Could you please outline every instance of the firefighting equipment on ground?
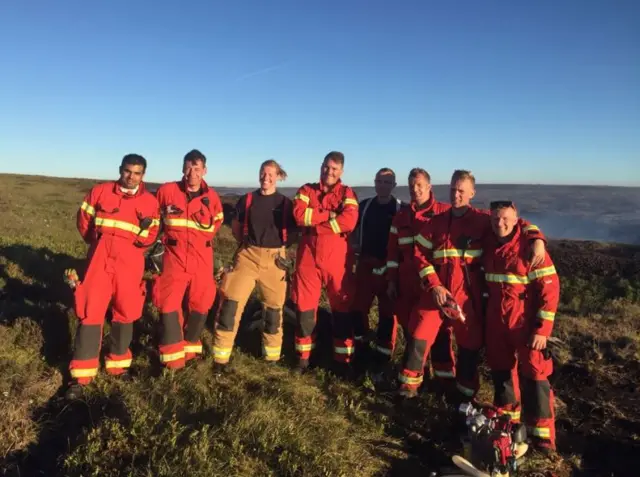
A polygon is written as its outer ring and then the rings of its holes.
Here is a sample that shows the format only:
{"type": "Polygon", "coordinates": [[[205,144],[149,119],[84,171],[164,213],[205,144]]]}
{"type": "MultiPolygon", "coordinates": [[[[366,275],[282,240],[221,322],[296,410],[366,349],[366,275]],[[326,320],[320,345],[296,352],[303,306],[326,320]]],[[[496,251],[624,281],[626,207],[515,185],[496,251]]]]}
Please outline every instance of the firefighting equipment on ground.
{"type": "MultiPolygon", "coordinates": [[[[409,325],[411,335],[405,355],[404,367],[399,376],[403,391],[410,394],[414,393],[423,381],[423,366],[443,322],[443,315],[433,296],[433,289],[442,285],[461,308],[466,321],[455,320],[451,324],[458,348],[458,358],[455,368],[457,399],[473,399],[479,387],[478,365],[479,361],[479,352],[483,344],[483,323],[482,285],[484,278],[481,267],[482,247],[484,239],[491,233],[490,216],[488,212],[469,207],[462,216],[456,216],[451,209],[435,217],[421,229],[415,240],[415,258],[418,265],[418,271],[425,288],[421,294],[419,304],[412,312],[409,325]]],[[[525,228],[528,238],[543,238],[538,229],[520,218],[520,222],[525,228]]]]}
{"type": "Polygon", "coordinates": [[[154,278],[153,289],[153,302],[161,314],[162,331],[159,345],[160,361],[166,367],[175,369],[184,367],[186,361],[194,358],[202,353],[202,344],[200,339],[209,311],[213,305],[217,291],[213,268],[214,258],[213,241],[223,222],[223,209],[217,192],[202,180],[199,194],[188,193],[184,181],[166,183],[158,189],[157,196],[162,215],[163,236],[162,240],[164,247],[162,272],[154,278]],[[186,310],[187,316],[185,321],[182,304],[186,296],[187,303],[186,310]]]}
{"type": "MultiPolygon", "coordinates": [[[[405,337],[409,337],[409,321],[412,309],[418,303],[422,290],[417,266],[414,257],[414,249],[415,239],[424,224],[428,223],[432,217],[448,210],[451,205],[436,201],[433,191],[428,201],[420,207],[416,202],[404,205],[393,219],[388,239],[386,273],[387,281],[394,284],[397,295],[394,308],[394,318],[379,326],[376,349],[386,360],[390,359],[395,348],[398,324],[404,329],[405,337]]],[[[438,337],[438,345],[432,356],[432,364],[436,378],[445,379],[453,377],[454,373],[452,357],[453,353],[450,337],[450,330],[443,328],[443,332],[438,337]]]]}
{"type": "Polygon", "coordinates": [[[74,354],[69,366],[71,377],[78,383],[84,385],[92,381],[98,373],[103,326],[106,313],[111,302],[113,318],[107,355],[105,361],[106,372],[115,375],[124,373],[131,366],[132,356],[129,347],[133,332],[133,322],[141,317],[146,294],[146,288],[143,280],[144,266],[144,248],[153,244],[158,233],[159,223],[158,201],[141,183],[134,194],[128,194],[122,191],[117,182],[108,182],[94,187],[85,197],[77,214],[77,227],[80,234],[90,246],[88,254],[88,265],[83,281],[78,281],[72,272],[67,273],[65,280],[70,284],[75,284],[74,290],[75,312],[80,321],[75,339],[74,354]]]}
{"type": "Polygon", "coordinates": [[[353,255],[348,243],[348,235],[355,228],[358,217],[358,202],[354,191],[339,180],[330,191],[325,192],[322,183],[306,184],[298,189],[293,201],[293,214],[297,224],[302,230],[296,258],[296,268],[292,280],[292,299],[297,307],[298,324],[295,335],[295,343],[300,365],[304,367],[308,363],[315,341],[316,312],[321,294],[321,288],[325,287],[333,318],[332,326],[334,338],[334,361],[341,363],[350,363],[354,349],[353,315],[351,311],[356,276],[352,273],[353,255]]]}
{"type": "Polygon", "coordinates": [[[553,363],[546,349],[542,350],[533,349],[530,344],[534,334],[550,338],[559,301],[560,283],[553,262],[547,252],[543,265],[530,269],[528,258],[528,237],[522,232],[520,227],[516,227],[513,237],[502,245],[493,237],[485,247],[484,268],[488,296],[485,334],[487,363],[491,371],[495,389],[494,404],[507,410],[517,403],[522,403],[522,416],[516,415],[527,425],[529,434],[535,439],[538,445],[555,449],[555,427],[554,394],[548,379],[553,370],[553,363]]]}

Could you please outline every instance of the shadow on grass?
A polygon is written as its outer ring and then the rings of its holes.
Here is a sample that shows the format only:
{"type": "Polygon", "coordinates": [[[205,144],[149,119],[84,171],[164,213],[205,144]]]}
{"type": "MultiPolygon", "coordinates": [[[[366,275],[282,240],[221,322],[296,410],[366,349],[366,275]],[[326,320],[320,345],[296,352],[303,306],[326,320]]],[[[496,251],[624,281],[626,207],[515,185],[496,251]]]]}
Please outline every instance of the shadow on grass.
{"type": "MultiPolygon", "coordinates": [[[[25,448],[11,454],[7,458],[0,462],[0,470],[4,476],[19,477],[40,475],[53,476],[65,476],[70,475],[63,471],[64,458],[85,441],[85,436],[98,426],[106,418],[118,419],[125,427],[129,425],[130,418],[119,394],[112,394],[108,396],[88,396],[85,400],[66,403],[57,392],[46,405],[34,412],[32,420],[43,423],[41,431],[34,443],[25,448]]],[[[84,475],[91,474],[91,467],[82,469],[84,475]]]]}
{"type": "Polygon", "coordinates": [[[0,268],[0,278],[6,282],[0,298],[0,322],[11,326],[19,317],[26,317],[37,323],[41,328],[44,341],[42,353],[49,366],[59,367],[69,359],[71,348],[71,340],[69,332],[69,308],[73,302],[72,291],[63,283],[63,271],[68,268],[75,268],[80,271],[84,261],[66,254],[55,253],[47,248],[35,248],[25,245],[0,246],[0,255],[10,262],[9,266],[0,268]],[[10,264],[15,264],[25,277],[24,281],[9,275],[10,264]]]}

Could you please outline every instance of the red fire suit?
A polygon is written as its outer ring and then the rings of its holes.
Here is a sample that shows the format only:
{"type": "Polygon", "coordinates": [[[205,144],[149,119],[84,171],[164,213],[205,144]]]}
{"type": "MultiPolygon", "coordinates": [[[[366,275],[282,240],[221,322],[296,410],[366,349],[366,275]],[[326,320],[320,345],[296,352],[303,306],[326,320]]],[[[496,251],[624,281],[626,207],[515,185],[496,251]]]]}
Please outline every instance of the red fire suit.
{"type": "Polygon", "coordinates": [[[354,287],[354,276],[349,266],[353,261],[348,243],[348,236],[355,228],[358,218],[358,202],[355,192],[350,188],[339,181],[332,189],[327,191],[322,183],[305,184],[297,192],[293,201],[293,213],[296,223],[301,229],[301,238],[298,246],[296,268],[292,280],[292,301],[296,304],[297,324],[295,335],[296,350],[299,358],[303,362],[308,360],[314,347],[315,335],[316,312],[321,294],[321,286],[325,286],[333,317],[334,357],[335,361],[348,364],[354,351],[353,320],[350,313],[354,287]],[[337,216],[331,220],[330,211],[336,212],[337,216]]]}
{"type": "MultiPolygon", "coordinates": [[[[466,319],[464,323],[456,320],[450,323],[458,346],[458,357],[455,367],[456,385],[460,399],[473,399],[479,387],[478,368],[479,352],[483,343],[482,289],[484,278],[481,268],[482,245],[487,234],[492,233],[489,212],[471,207],[461,216],[457,217],[450,210],[437,216],[424,226],[416,238],[415,257],[420,276],[425,286],[417,305],[412,311],[409,326],[411,337],[409,341],[403,369],[399,377],[402,389],[416,390],[422,382],[424,363],[443,322],[442,315],[432,296],[432,288],[443,285],[462,309],[466,319]]],[[[529,238],[544,238],[537,228],[520,218],[519,223],[524,227],[529,238]]]]}
{"type": "Polygon", "coordinates": [[[216,286],[213,267],[214,261],[213,240],[223,221],[223,211],[221,202],[217,192],[203,181],[199,193],[188,193],[184,181],[166,183],[158,189],[157,195],[162,215],[164,252],[162,273],[155,279],[153,290],[153,300],[161,315],[162,333],[159,348],[161,362],[168,368],[182,368],[188,360],[203,352],[200,336],[216,295],[216,286]],[[182,312],[182,304],[187,293],[189,315],[185,325],[182,312]]]}
{"type": "Polygon", "coordinates": [[[521,233],[520,227],[516,227],[514,237],[501,245],[493,234],[488,237],[484,249],[483,263],[488,296],[485,332],[487,362],[491,370],[495,389],[494,404],[512,414],[512,418],[519,419],[518,403],[522,403],[523,418],[530,434],[555,449],[554,396],[548,378],[553,370],[552,361],[546,350],[538,351],[529,347],[529,341],[534,334],[547,337],[551,335],[560,292],[560,282],[553,263],[548,253],[543,264],[530,271],[528,262],[529,238],[521,233]],[[518,363],[520,367],[522,383],[519,382],[518,363]],[[522,385],[522,401],[520,394],[522,385]]]}
{"type": "MultiPolygon", "coordinates": [[[[385,320],[381,319],[378,330],[376,350],[388,360],[391,356],[395,347],[398,322],[407,333],[411,310],[418,301],[421,290],[417,266],[414,257],[414,238],[419,232],[424,224],[428,223],[434,215],[442,213],[449,209],[450,205],[436,200],[432,192],[430,199],[420,208],[414,203],[404,205],[393,219],[389,235],[387,251],[386,277],[388,282],[396,281],[398,294],[394,309],[395,316],[385,320]]],[[[438,345],[442,341],[443,346],[435,346],[434,349],[443,350],[438,355],[433,367],[441,372],[452,372],[453,362],[448,358],[449,354],[450,340],[438,340],[438,345]]]]}
{"type": "Polygon", "coordinates": [[[83,281],[74,289],[75,310],[79,323],[75,339],[74,354],[69,366],[71,377],[81,385],[88,384],[96,377],[99,367],[99,359],[105,315],[111,301],[113,317],[109,339],[109,348],[105,360],[107,374],[120,375],[131,365],[132,355],[129,348],[133,333],[133,322],[141,317],[146,294],[146,288],[143,280],[145,247],[153,244],[158,233],[159,213],[157,200],[141,183],[135,193],[130,195],[122,191],[118,182],[107,182],[93,187],[86,196],[77,214],[77,230],[90,247],[88,253],[88,265],[83,281]]]}

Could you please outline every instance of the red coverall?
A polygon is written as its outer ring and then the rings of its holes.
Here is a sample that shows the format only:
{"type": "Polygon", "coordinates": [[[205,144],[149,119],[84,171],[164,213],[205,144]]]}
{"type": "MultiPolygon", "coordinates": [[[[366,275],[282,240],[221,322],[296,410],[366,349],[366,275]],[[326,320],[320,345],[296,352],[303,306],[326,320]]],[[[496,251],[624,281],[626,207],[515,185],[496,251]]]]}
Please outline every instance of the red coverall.
{"type": "MultiPolygon", "coordinates": [[[[450,325],[453,330],[458,348],[458,360],[455,366],[456,384],[460,399],[473,399],[479,387],[478,366],[479,352],[483,343],[482,291],[484,278],[481,268],[481,261],[483,240],[492,232],[489,212],[470,207],[463,216],[455,217],[450,210],[437,216],[424,226],[416,238],[415,257],[420,276],[425,285],[417,305],[412,311],[409,326],[411,337],[409,341],[403,369],[399,377],[402,389],[414,391],[422,384],[424,363],[443,322],[441,313],[432,296],[432,289],[439,285],[445,286],[466,315],[466,322],[454,321],[450,325]]],[[[530,239],[544,238],[537,228],[520,218],[519,223],[526,227],[527,235],[530,239]]]]}
{"type": "Polygon", "coordinates": [[[326,191],[322,183],[305,184],[297,192],[293,201],[293,213],[296,223],[301,229],[301,238],[298,246],[296,267],[292,281],[292,301],[296,304],[298,325],[295,334],[296,351],[300,360],[307,362],[314,347],[315,335],[316,312],[321,294],[321,287],[325,286],[333,317],[334,361],[348,364],[354,351],[353,322],[350,312],[354,287],[354,276],[349,266],[352,262],[348,240],[348,234],[355,228],[358,217],[358,200],[353,190],[339,181],[330,191],[326,191]],[[334,219],[330,219],[330,210],[338,214],[334,219]]]}
{"type": "Polygon", "coordinates": [[[153,302],[161,313],[162,333],[159,348],[161,362],[168,368],[182,368],[188,360],[203,352],[200,337],[210,309],[213,305],[216,294],[216,286],[213,267],[214,262],[213,241],[223,221],[223,211],[220,199],[216,191],[203,181],[198,197],[188,193],[184,181],[166,183],[158,189],[157,196],[162,214],[163,226],[163,243],[165,247],[162,272],[155,280],[153,290],[153,302]],[[185,293],[187,294],[189,315],[185,325],[182,312],[182,306],[185,293]]]}
{"type": "Polygon", "coordinates": [[[88,265],[84,279],[75,289],[75,311],[80,321],[75,339],[74,354],[69,366],[71,377],[81,385],[88,384],[97,374],[99,367],[99,359],[105,315],[111,301],[113,317],[110,334],[109,349],[105,359],[106,372],[113,375],[122,374],[131,365],[132,355],[129,347],[133,334],[133,322],[141,318],[146,292],[144,280],[144,248],[154,243],[158,233],[159,213],[157,200],[141,183],[135,194],[129,195],[122,191],[118,183],[112,181],[94,186],[86,196],[77,214],[77,228],[83,238],[90,246],[88,253],[88,265]]]}
{"type": "MultiPolygon", "coordinates": [[[[391,357],[395,346],[398,322],[408,333],[409,318],[412,309],[419,300],[421,289],[417,266],[414,257],[414,238],[419,232],[424,224],[428,223],[433,216],[449,209],[450,205],[437,201],[432,192],[429,200],[420,208],[414,203],[404,205],[393,219],[389,234],[386,277],[388,282],[393,281],[397,283],[397,297],[395,305],[395,316],[385,320],[381,319],[378,329],[376,350],[388,361],[391,357]]],[[[433,350],[444,350],[436,354],[438,362],[434,363],[434,368],[446,372],[452,371],[453,363],[449,357],[450,340],[440,339],[440,333],[433,350]]],[[[443,333],[442,338],[446,338],[443,333]]]]}
{"type": "Polygon", "coordinates": [[[555,450],[554,395],[547,377],[554,371],[552,361],[546,350],[540,351],[528,347],[530,338],[535,334],[549,337],[552,332],[555,315],[559,301],[560,287],[559,279],[550,256],[546,254],[544,263],[530,272],[528,258],[529,238],[521,233],[520,227],[516,226],[515,236],[508,242],[501,245],[493,234],[487,238],[483,260],[488,297],[485,333],[487,362],[491,370],[495,388],[494,403],[511,414],[514,419],[519,419],[518,403],[522,403],[524,421],[528,428],[528,433],[555,450]],[[520,385],[518,370],[518,361],[522,380],[520,385]],[[522,401],[519,393],[522,384],[522,401]]]}

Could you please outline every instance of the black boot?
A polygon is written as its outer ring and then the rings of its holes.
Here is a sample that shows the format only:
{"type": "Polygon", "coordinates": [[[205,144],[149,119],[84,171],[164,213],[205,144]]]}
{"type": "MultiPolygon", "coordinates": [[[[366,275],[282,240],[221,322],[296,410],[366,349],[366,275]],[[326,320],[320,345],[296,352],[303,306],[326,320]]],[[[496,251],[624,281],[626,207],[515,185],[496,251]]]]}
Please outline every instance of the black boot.
{"type": "Polygon", "coordinates": [[[83,386],[76,382],[72,382],[65,393],[65,399],[70,401],[77,400],[82,398],[84,394],[84,390],[83,386]]]}

